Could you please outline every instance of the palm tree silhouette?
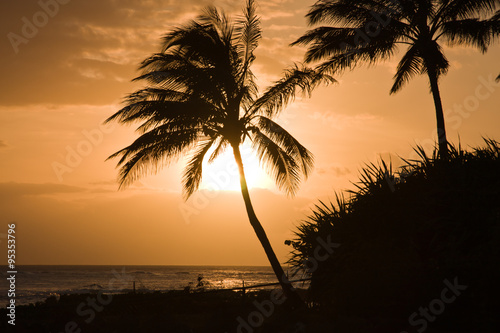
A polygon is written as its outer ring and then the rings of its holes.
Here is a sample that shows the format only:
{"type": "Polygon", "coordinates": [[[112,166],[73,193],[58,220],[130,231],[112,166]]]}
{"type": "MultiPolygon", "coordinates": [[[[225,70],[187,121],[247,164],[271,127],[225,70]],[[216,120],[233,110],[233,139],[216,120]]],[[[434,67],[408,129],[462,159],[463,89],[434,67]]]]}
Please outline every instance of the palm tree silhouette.
{"type": "Polygon", "coordinates": [[[336,25],[319,27],[308,31],[291,45],[309,45],[305,58],[307,63],[324,60],[317,68],[323,71],[334,73],[353,68],[360,62],[375,63],[393,56],[399,44],[407,45],[407,50],[399,62],[390,93],[397,93],[415,74],[427,74],[435,106],[440,156],[444,158],[448,157],[448,148],[442,104],[438,84],[440,76],[446,74],[450,65],[443,52],[441,42],[445,42],[449,45],[464,45],[478,47],[484,54],[488,47],[500,33],[500,15],[499,10],[489,19],[483,17],[493,14],[499,4],[499,0],[320,0],[313,5],[307,15],[310,24],[324,23],[336,25]]]}
{"type": "Polygon", "coordinates": [[[126,106],[106,120],[124,123],[143,122],[137,129],[141,135],[131,144],[109,157],[121,157],[118,163],[121,167],[119,176],[120,186],[127,186],[143,175],[152,172],[184,155],[191,153],[182,178],[184,196],[186,200],[197,190],[202,179],[203,161],[208,154],[208,163],[216,159],[226,148],[231,147],[239,170],[241,190],[250,222],[287,297],[292,301],[299,301],[288,281],[264,230],[255,213],[252,205],[239,146],[247,139],[251,140],[252,147],[266,170],[274,179],[278,187],[290,195],[294,195],[303,176],[307,177],[313,166],[313,155],[290,134],[273,120],[286,105],[299,91],[309,95],[317,85],[336,81],[328,75],[318,74],[310,69],[296,65],[286,71],[284,77],[259,96],[251,66],[255,58],[254,52],[261,37],[260,23],[255,11],[254,0],[248,0],[242,16],[234,23],[222,12],[210,6],[195,20],[186,25],[175,29],[164,36],[162,52],[153,55],[143,61],[140,67],[144,73],[135,79],[148,81],[148,86],[129,95],[125,101],[126,106]],[[208,153],[212,147],[214,152],[208,153]]]}

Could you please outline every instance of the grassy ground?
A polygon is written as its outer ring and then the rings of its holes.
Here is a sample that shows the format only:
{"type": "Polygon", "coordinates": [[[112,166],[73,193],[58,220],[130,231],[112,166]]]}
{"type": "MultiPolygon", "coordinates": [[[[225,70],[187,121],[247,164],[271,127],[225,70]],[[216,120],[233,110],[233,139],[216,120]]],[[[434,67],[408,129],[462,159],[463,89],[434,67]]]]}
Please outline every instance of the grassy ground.
{"type": "MultiPolygon", "coordinates": [[[[59,300],[52,298],[34,305],[16,307],[16,326],[9,325],[6,319],[6,309],[0,309],[0,315],[3,319],[0,328],[0,332],[36,332],[75,333],[90,332],[95,333],[144,332],[193,333],[344,333],[388,332],[380,326],[380,318],[377,318],[377,327],[370,318],[361,318],[354,313],[348,318],[337,318],[330,311],[317,308],[290,309],[287,305],[270,305],[271,291],[266,290],[257,292],[250,292],[243,298],[241,293],[229,292],[188,293],[177,291],[162,293],[129,294],[113,295],[110,300],[106,295],[101,297],[97,294],[87,294],[62,296],[59,300]]],[[[449,331],[441,331],[429,326],[425,333],[437,333],[468,332],[459,330],[449,331]]],[[[392,321],[389,315],[387,320],[392,321]]],[[[396,333],[404,331],[399,329],[396,333]]]]}
{"type": "MultiPolygon", "coordinates": [[[[271,290],[255,292],[248,292],[244,298],[240,292],[226,291],[222,292],[190,293],[175,291],[164,293],[127,294],[113,295],[112,299],[96,294],[69,295],[63,296],[58,300],[51,298],[35,305],[16,307],[16,324],[15,329],[3,319],[0,327],[2,332],[97,332],[168,332],[177,333],[220,332],[275,332],[308,332],[312,314],[308,310],[294,311],[285,306],[272,303],[271,290]]],[[[0,316],[6,318],[7,309],[1,309],[0,316]]]]}

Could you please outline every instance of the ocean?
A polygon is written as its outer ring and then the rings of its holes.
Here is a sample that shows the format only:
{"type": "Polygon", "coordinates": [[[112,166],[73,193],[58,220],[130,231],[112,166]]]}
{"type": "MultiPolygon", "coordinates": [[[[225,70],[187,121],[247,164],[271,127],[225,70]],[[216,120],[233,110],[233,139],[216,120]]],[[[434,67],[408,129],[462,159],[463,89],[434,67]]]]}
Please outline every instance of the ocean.
{"type": "MultiPolygon", "coordinates": [[[[62,294],[86,293],[99,291],[112,294],[131,292],[135,286],[136,291],[148,292],[155,291],[182,290],[188,286],[195,288],[198,283],[198,277],[203,276],[202,281],[207,288],[220,289],[241,287],[244,281],[245,286],[278,282],[271,267],[261,266],[103,266],[31,266],[17,266],[15,299],[18,306],[43,301],[51,295],[58,297],[62,294]]],[[[6,270],[0,272],[1,277],[0,288],[0,307],[5,308],[9,300],[7,293],[9,284],[7,280],[8,275],[6,270]]]]}

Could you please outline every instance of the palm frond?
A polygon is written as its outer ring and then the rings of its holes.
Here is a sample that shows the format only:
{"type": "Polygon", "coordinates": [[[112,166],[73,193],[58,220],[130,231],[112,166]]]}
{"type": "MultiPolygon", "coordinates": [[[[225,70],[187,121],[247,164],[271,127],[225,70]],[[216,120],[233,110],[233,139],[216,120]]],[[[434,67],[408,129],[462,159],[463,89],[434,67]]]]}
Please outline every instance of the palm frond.
{"type": "Polygon", "coordinates": [[[255,149],[260,162],[270,176],[274,179],[276,184],[279,189],[284,191],[287,195],[292,196],[297,192],[300,181],[300,167],[290,155],[271,139],[258,130],[257,130],[252,133],[252,147],[255,149]]]}
{"type": "Polygon", "coordinates": [[[248,113],[251,114],[262,113],[270,117],[276,116],[287,104],[295,98],[298,88],[304,94],[310,96],[314,88],[321,84],[327,84],[337,82],[334,78],[327,74],[318,73],[318,72],[310,68],[304,67],[299,67],[296,65],[290,69],[286,70],[283,78],[276,82],[269,88],[263,94],[252,106],[248,113]]]}
{"type": "Polygon", "coordinates": [[[391,94],[395,93],[401,89],[413,76],[422,72],[423,60],[419,53],[419,49],[413,44],[407,51],[402,58],[398,65],[396,73],[394,77],[394,83],[391,89],[391,94]]]}
{"type": "Polygon", "coordinates": [[[320,60],[320,59],[347,51],[351,48],[348,42],[354,39],[357,33],[356,28],[319,27],[315,29],[307,31],[306,33],[290,45],[303,45],[310,44],[305,56],[305,62],[308,63],[320,60]]]}
{"type": "Polygon", "coordinates": [[[140,101],[127,105],[110,117],[107,121],[118,120],[124,123],[129,123],[139,121],[145,121],[141,128],[146,130],[157,125],[185,121],[190,124],[206,121],[210,121],[219,111],[211,105],[201,100],[192,99],[185,101],[156,101],[146,100],[140,101]]]}
{"type": "Polygon", "coordinates": [[[256,14],[256,5],[254,0],[248,0],[242,16],[237,22],[235,30],[235,37],[238,41],[237,46],[240,57],[243,61],[243,68],[248,68],[255,57],[253,53],[257,47],[260,39],[262,38],[259,18],[256,14]]]}
{"type": "Polygon", "coordinates": [[[256,13],[256,5],[254,0],[248,0],[242,16],[237,22],[235,29],[235,50],[238,55],[238,72],[236,73],[238,85],[238,90],[236,93],[237,99],[241,100],[242,106],[245,110],[252,104],[258,92],[258,88],[255,82],[255,77],[251,69],[251,65],[255,58],[254,52],[258,45],[261,35],[260,20],[256,13]]]}
{"type": "Polygon", "coordinates": [[[173,53],[177,52],[183,54],[189,54],[189,50],[195,51],[197,50],[196,45],[193,41],[198,40],[202,47],[205,47],[211,44],[214,45],[219,38],[215,36],[217,32],[212,26],[194,21],[191,21],[189,24],[175,28],[162,37],[162,46],[161,53],[173,53]]]}
{"type": "Polygon", "coordinates": [[[324,23],[337,24],[344,27],[364,26],[366,22],[374,20],[373,13],[384,13],[385,17],[389,16],[394,19],[400,19],[402,11],[402,4],[405,1],[365,1],[361,0],[353,1],[338,1],[320,0],[313,5],[306,16],[310,24],[324,23]]]}
{"type": "MultiPolygon", "coordinates": [[[[206,23],[193,22],[191,26],[177,29],[174,33],[168,34],[164,39],[164,53],[172,65],[165,67],[159,58],[158,61],[159,67],[151,67],[151,61],[143,65],[149,80],[156,81],[162,85],[173,84],[176,90],[191,91],[201,90],[209,98],[215,99],[218,104],[227,105],[227,99],[235,94],[238,90],[236,75],[239,63],[236,48],[233,44],[232,32],[228,32],[225,36],[220,30],[225,28],[206,23]],[[170,58],[179,58],[178,62],[172,63],[170,58]],[[179,32],[179,36],[174,34],[179,32]]],[[[210,21],[210,17],[205,20],[210,21]]]]}
{"type": "MultiPolygon", "coordinates": [[[[400,40],[404,42],[407,38],[399,35],[403,32],[393,29],[384,29],[380,31],[376,38],[370,38],[358,28],[332,28],[322,27],[308,32],[301,38],[295,42],[309,45],[305,55],[305,61],[308,63],[324,60],[324,62],[316,67],[320,72],[335,73],[340,73],[347,69],[352,69],[361,62],[366,62],[369,64],[375,64],[376,62],[390,58],[394,53],[400,40]]],[[[407,26],[402,26],[401,29],[406,30],[407,26]]]]}
{"type": "Polygon", "coordinates": [[[221,64],[220,58],[224,56],[212,51],[209,59],[204,59],[200,56],[196,56],[196,61],[181,54],[168,54],[154,55],[146,60],[141,67],[144,73],[133,80],[144,80],[158,88],[167,90],[176,91],[181,94],[192,95],[195,91],[197,96],[206,99],[216,105],[222,105],[227,104],[226,96],[221,92],[228,89],[228,71],[231,71],[229,64],[221,64]]]}
{"type": "Polygon", "coordinates": [[[214,143],[218,138],[214,137],[209,139],[198,142],[197,147],[195,151],[192,155],[184,171],[182,179],[184,196],[186,200],[198,189],[202,179],[202,175],[203,161],[205,156],[214,143]]]}
{"type": "Polygon", "coordinates": [[[450,20],[450,21],[458,19],[467,19],[471,18],[471,16],[480,14],[487,15],[493,12],[499,4],[498,0],[453,0],[448,3],[445,10],[442,15],[450,20]]]}
{"type": "Polygon", "coordinates": [[[204,25],[210,26],[215,28],[217,32],[217,35],[222,37],[222,39],[227,41],[231,40],[233,33],[233,26],[229,18],[224,11],[220,11],[214,6],[209,6],[205,8],[203,13],[198,17],[196,21],[204,25]]]}
{"type": "Polygon", "coordinates": [[[296,163],[301,166],[301,171],[307,179],[313,168],[314,164],[314,158],[311,152],[303,146],[288,132],[278,124],[269,118],[262,116],[258,116],[258,128],[270,139],[277,144],[290,156],[295,159],[296,163]]]}
{"type": "Polygon", "coordinates": [[[210,156],[208,163],[212,163],[215,159],[221,155],[229,145],[229,143],[226,139],[219,137],[219,141],[215,149],[210,156]]]}
{"type": "Polygon", "coordinates": [[[352,70],[360,63],[365,62],[372,65],[383,59],[388,59],[393,55],[397,48],[397,44],[391,41],[387,41],[382,43],[368,45],[361,47],[357,47],[343,42],[342,48],[345,50],[341,52],[337,52],[315,67],[316,70],[320,73],[334,73],[336,74],[341,73],[346,70],[352,70]]]}
{"type": "Polygon", "coordinates": [[[153,174],[177,159],[196,142],[200,134],[200,130],[196,128],[188,130],[169,132],[164,132],[157,128],[142,135],[138,138],[129,146],[111,155],[108,159],[121,157],[117,165],[121,166],[119,177],[120,188],[125,187],[133,183],[140,177],[149,174],[153,174]]]}
{"type": "Polygon", "coordinates": [[[483,53],[487,51],[488,47],[500,34],[500,18],[493,18],[485,20],[480,20],[476,18],[470,19],[456,20],[443,23],[442,32],[443,30],[443,35],[447,40],[450,45],[470,45],[478,48],[483,53]]]}
{"type": "Polygon", "coordinates": [[[190,95],[173,90],[169,90],[152,88],[146,88],[128,95],[123,102],[127,105],[105,120],[105,124],[113,121],[117,121],[126,123],[143,118],[141,115],[142,110],[147,108],[147,106],[156,103],[160,104],[164,101],[178,102],[190,95]]]}
{"type": "Polygon", "coordinates": [[[335,27],[323,26],[317,28],[306,31],[306,33],[290,44],[290,46],[301,45],[306,45],[310,43],[318,41],[323,39],[324,40],[332,38],[330,37],[342,38],[346,38],[351,35],[352,28],[343,28],[335,27]]]}

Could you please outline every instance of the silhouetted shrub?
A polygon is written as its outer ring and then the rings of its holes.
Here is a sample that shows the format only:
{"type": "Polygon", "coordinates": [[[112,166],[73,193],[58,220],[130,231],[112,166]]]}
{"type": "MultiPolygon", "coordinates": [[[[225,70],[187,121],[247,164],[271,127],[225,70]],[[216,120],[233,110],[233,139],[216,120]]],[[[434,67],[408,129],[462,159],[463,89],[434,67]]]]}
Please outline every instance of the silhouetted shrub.
{"type": "Polygon", "coordinates": [[[420,160],[406,161],[404,166],[395,171],[385,162],[367,165],[361,172],[357,190],[345,195],[337,195],[337,203],[319,203],[306,221],[299,226],[294,241],[287,241],[293,248],[290,264],[304,269],[308,258],[314,257],[314,250],[321,246],[317,238],[341,244],[325,261],[318,261],[318,266],[312,273],[311,296],[318,308],[333,316],[339,325],[345,325],[348,321],[365,322],[370,332],[395,331],[417,332],[424,324],[410,326],[409,317],[435,299],[441,299],[445,278],[452,283],[456,277],[459,284],[468,286],[459,296],[431,321],[427,319],[428,327],[479,332],[493,330],[498,322],[500,268],[500,144],[493,140],[485,140],[487,146],[469,151],[451,146],[451,157],[447,162],[426,154],[421,147],[416,147],[420,160]]]}

